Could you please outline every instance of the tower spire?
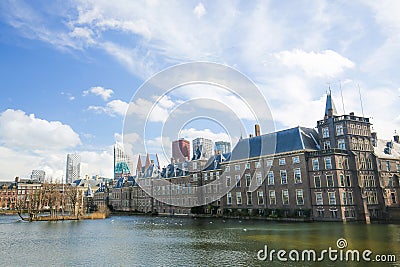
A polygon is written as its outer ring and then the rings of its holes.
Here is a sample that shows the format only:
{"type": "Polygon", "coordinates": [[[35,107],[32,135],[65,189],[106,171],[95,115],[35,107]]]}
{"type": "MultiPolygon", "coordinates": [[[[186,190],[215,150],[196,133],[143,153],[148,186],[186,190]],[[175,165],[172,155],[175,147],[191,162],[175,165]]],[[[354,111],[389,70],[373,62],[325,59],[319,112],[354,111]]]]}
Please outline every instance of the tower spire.
{"type": "Polygon", "coordinates": [[[331,89],[329,85],[329,92],[327,94],[326,102],[325,113],[325,117],[330,117],[334,115],[337,115],[337,112],[334,103],[332,99],[331,93],[331,89]]]}

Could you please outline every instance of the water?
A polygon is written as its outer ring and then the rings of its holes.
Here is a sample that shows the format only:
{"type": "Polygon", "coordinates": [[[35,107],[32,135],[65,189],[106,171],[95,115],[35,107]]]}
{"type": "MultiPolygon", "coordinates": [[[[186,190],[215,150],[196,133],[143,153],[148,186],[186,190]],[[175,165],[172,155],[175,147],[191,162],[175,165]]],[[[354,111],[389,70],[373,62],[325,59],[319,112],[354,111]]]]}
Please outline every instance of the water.
{"type": "MultiPolygon", "coordinates": [[[[345,238],[348,243],[348,249],[371,250],[374,254],[395,254],[398,262],[382,264],[371,263],[367,266],[400,266],[400,225],[377,225],[326,223],[274,223],[262,221],[178,218],[162,217],[116,216],[103,220],[98,220],[51,222],[23,222],[14,216],[0,216],[0,266],[7,266],[296,266],[294,262],[279,262],[275,256],[273,262],[262,262],[257,259],[257,252],[266,245],[271,249],[297,249],[295,250],[312,249],[319,251],[331,247],[336,249],[336,239],[345,238]]],[[[297,266],[365,266],[366,262],[334,262],[326,261],[322,263],[298,262],[297,266]]]]}

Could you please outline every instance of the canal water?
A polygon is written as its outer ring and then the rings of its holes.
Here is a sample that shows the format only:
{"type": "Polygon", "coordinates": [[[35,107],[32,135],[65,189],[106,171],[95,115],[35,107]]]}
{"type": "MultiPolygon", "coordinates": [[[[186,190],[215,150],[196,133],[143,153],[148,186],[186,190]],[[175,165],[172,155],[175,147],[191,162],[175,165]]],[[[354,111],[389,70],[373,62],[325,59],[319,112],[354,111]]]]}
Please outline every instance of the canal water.
{"type": "MultiPolygon", "coordinates": [[[[171,217],[116,216],[103,220],[45,222],[24,222],[15,216],[0,216],[0,266],[7,266],[400,266],[400,225],[373,224],[369,225],[354,223],[343,224],[339,223],[278,223],[254,220],[224,219],[199,219],[171,217]],[[296,262],[289,259],[287,254],[292,250],[300,251],[300,255],[303,250],[314,250],[318,253],[330,247],[339,251],[337,241],[344,238],[348,245],[341,251],[359,250],[361,254],[365,250],[371,250],[373,254],[369,258],[374,259],[375,255],[395,255],[397,262],[386,263],[366,262],[360,258],[360,262],[348,261],[338,259],[333,263],[326,254],[323,262],[303,261],[296,262]],[[264,249],[266,245],[268,254],[271,250],[285,250],[287,262],[279,261],[276,254],[273,254],[272,263],[269,258],[264,261],[258,260],[257,253],[264,249]]],[[[261,259],[265,254],[263,250],[259,255],[261,259]]],[[[290,255],[296,260],[296,252],[290,255]]]]}

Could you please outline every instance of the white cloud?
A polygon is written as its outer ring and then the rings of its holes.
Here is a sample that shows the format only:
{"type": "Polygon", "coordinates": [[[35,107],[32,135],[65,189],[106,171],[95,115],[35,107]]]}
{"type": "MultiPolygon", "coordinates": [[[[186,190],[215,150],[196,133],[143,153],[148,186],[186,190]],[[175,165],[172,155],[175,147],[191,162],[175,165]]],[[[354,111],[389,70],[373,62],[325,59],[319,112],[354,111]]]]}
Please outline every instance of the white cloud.
{"type": "Polygon", "coordinates": [[[112,89],[106,89],[100,86],[95,86],[97,87],[93,87],[88,90],[83,91],[83,96],[86,96],[91,93],[95,95],[99,96],[105,101],[107,101],[111,96],[114,92],[112,89]]]}
{"type": "Polygon", "coordinates": [[[8,109],[0,114],[0,141],[3,146],[10,147],[28,149],[36,149],[43,150],[41,149],[53,150],[71,148],[81,144],[81,141],[78,134],[68,125],[63,124],[58,121],[49,121],[37,118],[32,114],[28,115],[24,112],[20,110],[16,110],[8,109]]]}
{"type": "Polygon", "coordinates": [[[207,13],[205,8],[203,4],[201,3],[200,3],[194,8],[193,13],[197,16],[195,17],[200,18],[202,17],[207,13]]]}
{"type": "Polygon", "coordinates": [[[346,69],[355,67],[355,65],[352,61],[342,56],[336,52],[331,50],[325,50],[319,53],[313,52],[306,52],[299,49],[296,49],[291,51],[283,51],[275,54],[275,56],[280,62],[286,66],[291,67],[300,67],[306,74],[310,76],[329,77],[333,77],[341,73],[346,69]]]}
{"type": "Polygon", "coordinates": [[[129,104],[121,100],[112,100],[105,105],[107,106],[96,106],[92,105],[87,108],[87,110],[93,111],[100,114],[103,113],[113,116],[117,115],[120,116],[125,116],[126,112],[128,108],[129,104]]]}

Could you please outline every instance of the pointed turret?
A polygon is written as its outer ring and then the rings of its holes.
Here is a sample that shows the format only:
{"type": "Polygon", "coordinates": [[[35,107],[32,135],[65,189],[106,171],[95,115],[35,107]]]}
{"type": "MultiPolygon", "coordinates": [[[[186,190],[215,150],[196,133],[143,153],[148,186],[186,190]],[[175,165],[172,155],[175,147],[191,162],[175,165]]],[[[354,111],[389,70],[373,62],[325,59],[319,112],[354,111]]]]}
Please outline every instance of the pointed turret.
{"type": "Polygon", "coordinates": [[[142,169],[142,164],[141,157],[139,154],[138,158],[136,170],[136,174],[138,178],[141,177],[142,169]]]}
{"type": "Polygon", "coordinates": [[[148,153],[146,156],[145,167],[144,165],[144,170],[145,172],[150,165],[151,165],[150,156],[148,153]]]}
{"type": "Polygon", "coordinates": [[[325,116],[326,117],[332,117],[333,115],[337,115],[337,112],[333,101],[332,99],[331,92],[330,89],[327,95],[326,101],[325,116]]]}

